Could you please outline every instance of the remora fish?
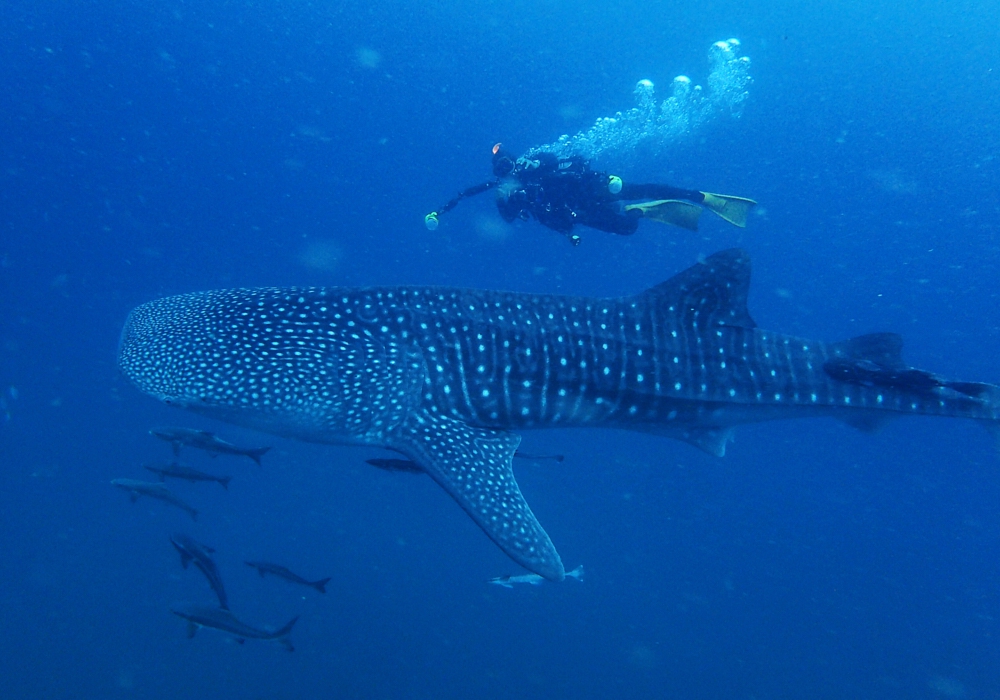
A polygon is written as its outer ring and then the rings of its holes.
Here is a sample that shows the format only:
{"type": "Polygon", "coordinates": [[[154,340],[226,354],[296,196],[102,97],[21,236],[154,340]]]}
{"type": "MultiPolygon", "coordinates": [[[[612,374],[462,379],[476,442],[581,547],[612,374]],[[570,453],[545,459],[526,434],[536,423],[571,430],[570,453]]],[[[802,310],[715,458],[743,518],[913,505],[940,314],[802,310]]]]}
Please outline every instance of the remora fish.
{"type": "Polygon", "coordinates": [[[414,462],[410,460],[387,458],[374,458],[365,460],[367,464],[386,471],[420,474],[424,474],[424,469],[414,462]]]}
{"type": "Polygon", "coordinates": [[[180,448],[185,446],[192,447],[206,451],[212,456],[223,454],[238,456],[247,456],[260,466],[262,457],[271,447],[253,448],[242,448],[219,438],[215,434],[208,431],[178,427],[159,427],[149,430],[150,434],[171,443],[175,457],[179,454],[180,448]]]}
{"type": "Polygon", "coordinates": [[[637,296],[604,299],[421,287],[244,289],[198,293],[159,299],[136,308],[124,326],[118,365],[139,389],[162,401],[234,423],[310,441],[373,445],[397,451],[422,467],[510,557],[529,570],[553,581],[564,577],[562,560],[520,493],[510,463],[521,438],[513,430],[559,426],[600,426],[652,432],[684,441],[721,457],[735,425],[784,418],[834,416],[867,430],[893,415],[920,414],[976,419],[998,433],[1000,387],[984,384],[917,380],[928,372],[902,372],[901,340],[894,334],[876,334],[830,344],[757,329],[746,307],[751,268],[745,251],[732,250],[719,253],[637,296]]]}
{"type": "MultiPolygon", "coordinates": [[[[523,583],[531,585],[539,585],[545,581],[543,577],[537,574],[525,574],[523,575],[511,575],[496,577],[488,580],[488,583],[494,584],[506,588],[513,588],[513,584],[523,583]]],[[[570,578],[574,578],[582,582],[584,573],[583,565],[580,565],[574,569],[565,573],[565,577],[570,578]]]]}
{"type": "Polygon", "coordinates": [[[182,533],[177,533],[171,536],[171,543],[180,555],[182,567],[186,569],[191,562],[202,572],[219,601],[220,607],[225,610],[229,609],[227,597],[221,578],[215,563],[210,556],[215,550],[196,541],[192,538],[182,533]]]}
{"type": "MultiPolygon", "coordinates": [[[[410,460],[406,460],[389,458],[375,458],[365,460],[367,464],[386,471],[402,472],[419,474],[424,473],[424,469],[420,467],[417,463],[410,460]]],[[[560,454],[550,455],[537,455],[524,453],[517,449],[513,456],[519,458],[538,461],[543,460],[553,460],[559,462],[564,461],[564,456],[560,454]]]]}
{"type": "Polygon", "coordinates": [[[198,511],[177,497],[168,489],[159,482],[146,482],[129,479],[114,479],[110,483],[130,493],[130,500],[134,503],[141,496],[146,496],[163,501],[188,512],[193,520],[197,520],[198,511]]]}
{"type": "Polygon", "coordinates": [[[296,584],[312,587],[321,593],[325,594],[325,585],[332,579],[329,577],[315,581],[309,581],[301,577],[283,566],[267,562],[255,561],[245,561],[247,565],[258,570],[259,575],[263,578],[267,574],[271,574],[296,584]]]}
{"type": "Polygon", "coordinates": [[[161,482],[167,478],[173,478],[185,480],[190,482],[209,481],[219,483],[224,489],[228,490],[228,484],[231,480],[232,476],[217,476],[210,474],[179,464],[158,465],[152,464],[146,464],[144,468],[160,476],[161,482]]]}
{"type": "Polygon", "coordinates": [[[237,642],[241,644],[247,639],[257,639],[281,643],[289,652],[294,651],[294,647],[289,639],[289,635],[298,618],[297,616],[290,620],[285,626],[273,633],[265,630],[255,628],[240,621],[228,610],[206,606],[184,606],[170,609],[174,614],[188,621],[188,637],[193,638],[198,628],[208,628],[215,629],[234,636],[237,642]]]}

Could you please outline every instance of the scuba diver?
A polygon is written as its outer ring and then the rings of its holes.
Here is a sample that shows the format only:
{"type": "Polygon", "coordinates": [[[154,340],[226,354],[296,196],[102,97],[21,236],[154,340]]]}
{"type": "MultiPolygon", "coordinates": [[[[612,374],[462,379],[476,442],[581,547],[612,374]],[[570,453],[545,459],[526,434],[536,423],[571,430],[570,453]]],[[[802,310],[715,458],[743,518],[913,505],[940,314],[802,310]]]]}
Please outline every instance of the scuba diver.
{"type": "Polygon", "coordinates": [[[677,188],[666,185],[626,183],[618,176],[590,169],[588,162],[580,157],[559,158],[553,153],[543,152],[515,159],[498,144],[493,147],[492,167],[495,179],[466,189],[437,210],[425,216],[425,226],[432,231],[439,226],[439,217],[453,208],[463,199],[493,189],[497,190],[497,207],[502,218],[509,223],[534,217],[543,225],[566,235],[574,246],[580,243],[580,236],[572,232],[576,224],[620,235],[630,235],[636,231],[640,219],[645,218],[696,231],[703,206],[737,227],[745,227],[748,214],[756,202],[750,199],[677,188]]]}

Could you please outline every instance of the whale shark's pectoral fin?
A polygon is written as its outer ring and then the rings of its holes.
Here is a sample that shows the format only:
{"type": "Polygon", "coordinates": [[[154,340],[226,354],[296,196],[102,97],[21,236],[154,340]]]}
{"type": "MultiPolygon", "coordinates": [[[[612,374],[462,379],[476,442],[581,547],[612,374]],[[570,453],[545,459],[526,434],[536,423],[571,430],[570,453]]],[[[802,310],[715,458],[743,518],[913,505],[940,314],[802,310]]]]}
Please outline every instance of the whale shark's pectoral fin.
{"type": "Polygon", "coordinates": [[[410,415],[405,426],[406,432],[389,447],[409,456],[449,493],[496,544],[519,565],[548,579],[557,581],[564,579],[564,567],[552,542],[535,517],[521,493],[512,472],[512,458],[521,438],[509,432],[474,427],[462,422],[426,409],[410,415]]]}

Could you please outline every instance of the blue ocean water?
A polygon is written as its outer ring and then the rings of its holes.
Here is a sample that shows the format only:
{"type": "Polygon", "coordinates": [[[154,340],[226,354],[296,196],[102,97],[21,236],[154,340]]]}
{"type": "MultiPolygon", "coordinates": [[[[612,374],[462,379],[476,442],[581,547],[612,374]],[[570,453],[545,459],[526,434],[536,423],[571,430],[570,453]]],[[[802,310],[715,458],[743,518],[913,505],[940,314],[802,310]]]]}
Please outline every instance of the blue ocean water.
{"type": "Polygon", "coordinates": [[[7,2],[0,5],[0,577],[0,694],[13,698],[573,697],[1000,698],[1000,461],[987,434],[976,424],[916,418],[897,421],[873,437],[826,419],[742,427],[724,460],[655,436],[592,430],[529,432],[525,450],[566,455],[565,463],[516,464],[519,483],[569,566],[586,565],[586,580],[505,590],[485,581],[518,570],[428,478],[376,471],[362,462],[378,450],[321,447],[283,440],[176,412],[137,393],[114,367],[119,332],[129,308],[161,295],[228,286],[433,284],[600,296],[637,293],[724,247],[745,246],[755,260],[750,308],[759,326],[829,341],[886,329],[904,334],[908,362],[948,376],[999,383],[1000,66],[996,2],[708,2],[686,7],[644,2],[214,2],[7,2]],[[579,248],[536,224],[504,226],[487,196],[464,202],[429,233],[422,216],[467,186],[489,178],[489,148],[498,141],[521,153],[634,107],[636,81],[650,79],[663,99],[677,74],[708,86],[712,43],[736,37],[752,78],[738,117],[724,112],[633,153],[602,153],[624,176],[756,198],[761,205],[744,231],[706,217],[698,234],[645,223],[630,239],[585,230],[579,248]],[[247,460],[184,455],[190,466],[234,476],[231,486],[170,484],[203,513],[197,523],[161,502],[130,502],[109,480],[143,477],[142,463],[169,459],[169,447],[146,433],[163,423],[206,428],[242,444],[271,444],[261,469],[247,460]],[[252,624],[279,626],[296,614],[295,653],[202,631],[190,641],[171,604],[213,602],[199,573],[182,569],[167,537],[181,530],[214,547],[234,611],[252,624]],[[324,596],[255,574],[244,559],[275,560],[311,578],[333,577],[324,596]]]}

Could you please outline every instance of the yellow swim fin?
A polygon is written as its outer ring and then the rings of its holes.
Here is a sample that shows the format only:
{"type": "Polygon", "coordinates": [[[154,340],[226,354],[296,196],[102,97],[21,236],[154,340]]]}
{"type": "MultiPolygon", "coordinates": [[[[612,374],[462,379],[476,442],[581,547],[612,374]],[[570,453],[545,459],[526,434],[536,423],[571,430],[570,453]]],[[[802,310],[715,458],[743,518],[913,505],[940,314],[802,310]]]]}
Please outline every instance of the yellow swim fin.
{"type": "Polygon", "coordinates": [[[746,226],[748,214],[752,208],[758,202],[746,198],[702,192],[704,196],[703,205],[710,210],[725,220],[741,228],[746,226]]]}
{"type": "Polygon", "coordinates": [[[640,210],[643,217],[694,231],[698,229],[698,220],[701,212],[701,208],[693,204],[679,200],[656,200],[654,201],[632,204],[625,207],[625,211],[640,210]]]}

